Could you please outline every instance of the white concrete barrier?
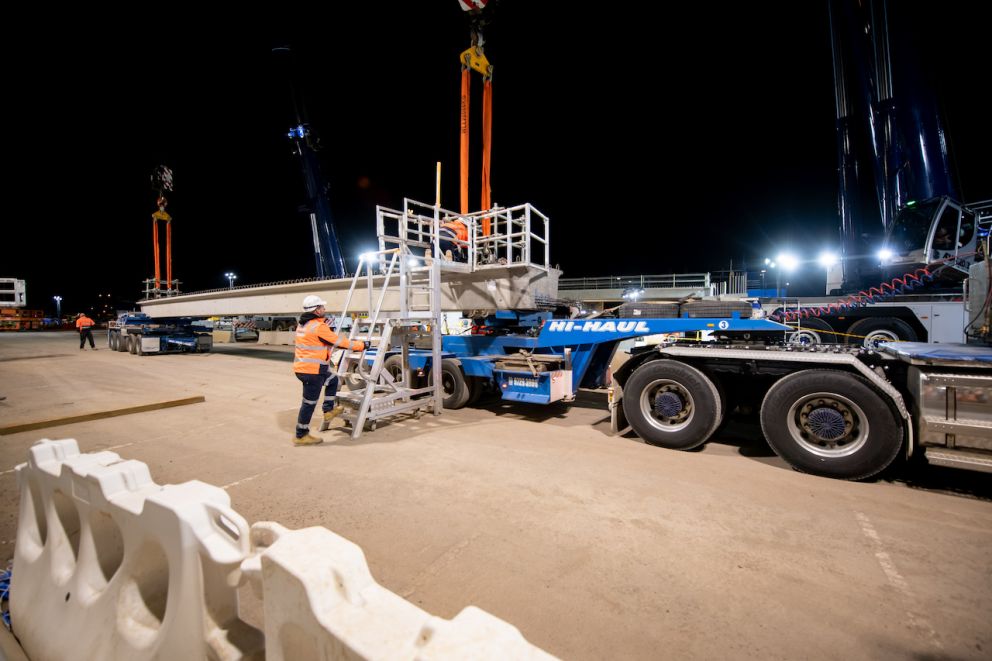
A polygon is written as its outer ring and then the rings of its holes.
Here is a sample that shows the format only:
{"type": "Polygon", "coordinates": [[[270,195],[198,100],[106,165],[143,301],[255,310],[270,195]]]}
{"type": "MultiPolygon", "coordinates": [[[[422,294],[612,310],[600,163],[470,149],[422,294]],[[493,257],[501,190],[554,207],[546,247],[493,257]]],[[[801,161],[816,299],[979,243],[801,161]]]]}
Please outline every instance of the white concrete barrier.
{"type": "Polygon", "coordinates": [[[261,345],[289,345],[291,346],[295,344],[295,331],[264,331],[259,331],[259,335],[257,343],[261,345]]]}
{"type": "Polygon", "coordinates": [[[28,463],[17,466],[20,504],[10,601],[12,628],[28,657],[35,661],[51,659],[239,659],[267,657],[270,661],[344,659],[525,659],[542,660],[554,658],[526,641],[517,628],[475,607],[467,607],[450,621],[431,615],[374,582],[360,547],[322,527],[290,531],[274,522],[258,522],[249,529],[244,519],[230,508],[229,496],[222,489],[196,481],[162,486],[153,483],[146,463],[122,460],[113,452],[80,454],[75,440],[44,440],[30,447],[28,463]],[[263,601],[265,635],[239,619],[236,587],[247,579],[263,601]]]}
{"type": "Polygon", "coordinates": [[[517,628],[475,607],[467,607],[450,621],[431,615],[374,582],[360,547],[322,527],[290,531],[275,523],[263,522],[252,525],[251,534],[254,555],[242,564],[243,574],[263,600],[267,661],[302,661],[330,659],[469,659],[485,660],[524,659],[544,660],[554,658],[525,640],[517,628]]]}
{"type": "Polygon", "coordinates": [[[154,483],[144,462],[124,461],[112,451],[81,455],[75,440],[40,441],[29,449],[29,462],[16,467],[20,494],[20,507],[10,600],[12,627],[28,657],[34,660],[82,658],[97,659],[236,659],[260,655],[263,645],[262,634],[239,619],[236,587],[240,579],[240,564],[247,555],[249,531],[245,520],[230,508],[229,496],[222,489],[196,481],[162,487],[154,483]]]}

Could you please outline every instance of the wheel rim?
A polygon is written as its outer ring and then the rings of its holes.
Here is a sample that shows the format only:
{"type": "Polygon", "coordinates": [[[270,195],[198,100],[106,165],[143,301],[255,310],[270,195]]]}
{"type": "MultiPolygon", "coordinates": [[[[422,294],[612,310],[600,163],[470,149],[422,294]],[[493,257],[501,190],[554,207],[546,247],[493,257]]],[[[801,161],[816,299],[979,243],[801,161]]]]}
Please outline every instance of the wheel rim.
{"type": "Polygon", "coordinates": [[[868,348],[877,348],[878,344],[882,342],[888,342],[899,341],[900,337],[893,331],[886,329],[880,329],[869,332],[863,339],[863,345],[868,348]]]}
{"type": "Polygon", "coordinates": [[[402,373],[402,368],[400,365],[390,364],[386,369],[392,378],[394,383],[397,383],[401,381],[402,373]]]}
{"type": "Polygon", "coordinates": [[[446,397],[454,394],[455,390],[455,386],[454,377],[450,373],[442,372],[442,391],[446,397]]]}
{"type": "Polygon", "coordinates": [[[666,432],[674,432],[685,428],[693,421],[695,408],[693,398],[687,389],[677,382],[666,379],[659,379],[651,382],[641,391],[640,400],[640,405],[643,416],[654,428],[666,432]]]}
{"type": "Polygon", "coordinates": [[[804,346],[815,345],[822,344],[822,339],[819,333],[808,328],[804,328],[794,332],[789,336],[788,341],[789,344],[804,346]]]}
{"type": "Polygon", "coordinates": [[[788,430],[794,441],[804,449],[820,457],[833,458],[848,456],[857,452],[866,444],[869,434],[869,424],[863,410],[851,400],[835,393],[815,393],[797,400],[791,407],[787,416],[787,424],[788,430]]]}

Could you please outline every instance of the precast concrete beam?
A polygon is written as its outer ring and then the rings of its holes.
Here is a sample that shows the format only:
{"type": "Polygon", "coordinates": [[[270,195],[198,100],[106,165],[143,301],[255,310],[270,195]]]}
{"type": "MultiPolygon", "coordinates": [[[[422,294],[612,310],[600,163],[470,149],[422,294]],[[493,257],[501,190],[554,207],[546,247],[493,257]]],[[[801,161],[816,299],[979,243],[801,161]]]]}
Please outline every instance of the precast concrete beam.
{"type": "MultiPolygon", "coordinates": [[[[328,313],[341,313],[353,280],[349,278],[242,287],[138,301],[142,311],[153,318],[189,316],[193,317],[259,315],[299,315],[304,296],[315,294],[326,300],[328,313]]],[[[557,285],[561,272],[555,269],[543,269],[526,265],[482,267],[473,272],[441,271],[441,311],[491,311],[501,309],[536,309],[557,298],[557,285]]],[[[384,276],[374,276],[370,298],[367,278],[360,279],[348,309],[349,313],[366,313],[377,304],[384,276]]],[[[393,313],[400,311],[399,277],[395,276],[382,304],[382,312],[393,313]]]]}

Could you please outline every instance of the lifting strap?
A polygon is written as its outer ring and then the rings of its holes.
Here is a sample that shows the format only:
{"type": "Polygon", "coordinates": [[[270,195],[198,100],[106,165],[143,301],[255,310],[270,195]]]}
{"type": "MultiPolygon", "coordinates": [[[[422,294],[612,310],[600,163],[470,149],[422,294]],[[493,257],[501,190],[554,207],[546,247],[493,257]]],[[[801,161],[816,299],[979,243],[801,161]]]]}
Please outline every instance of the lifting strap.
{"type": "MultiPolygon", "coordinates": [[[[469,170],[469,141],[471,81],[471,73],[473,69],[482,74],[484,79],[482,117],[483,130],[482,151],[481,210],[488,210],[491,206],[490,166],[491,160],[492,110],[492,67],[478,43],[482,42],[474,35],[472,46],[461,54],[462,69],[461,86],[460,132],[460,210],[462,214],[469,214],[469,192],[468,188],[469,170]]],[[[481,229],[484,236],[489,236],[491,232],[491,219],[487,217],[482,219],[481,229]]]]}
{"type": "MultiPolygon", "coordinates": [[[[481,210],[490,210],[491,204],[490,170],[491,150],[492,116],[492,80],[487,77],[484,83],[482,120],[483,126],[482,167],[481,202],[481,210]]],[[[491,232],[491,221],[488,216],[482,219],[482,232],[484,236],[489,236],[491,232]]]]}
{"type": "Polygon", "coordinates": [[[470,117],[469,113],[470,105],[470,80],[471,70],[463,66],[461,74],[461,108],[460,131],[460,212],[464,215],[469,213],[468,173],[469,167],[469,129],[470,117]]]}

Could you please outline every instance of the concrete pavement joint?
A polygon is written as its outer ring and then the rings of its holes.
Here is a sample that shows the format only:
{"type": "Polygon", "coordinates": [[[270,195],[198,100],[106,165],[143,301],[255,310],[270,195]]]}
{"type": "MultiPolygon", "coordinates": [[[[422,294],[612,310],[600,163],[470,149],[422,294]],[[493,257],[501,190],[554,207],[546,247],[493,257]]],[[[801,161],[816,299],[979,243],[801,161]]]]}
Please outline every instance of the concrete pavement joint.
{"type": "Polygon", "coordinates": [[[416,576],[412,582],[411,586],[399,594],[404,598],[409,598],[426,580],[435,578],[445,566],[449,564],[466,548],[483,534],[480,532],[476,532],[470,537],[459,542],[446,550],[426,568],[416,576]]]}
{"type": "Polygon", "coordinates": [[[134,445],[134,444],[135,443],[131,442],[130,443],[126,443],[105,448],[105,451],[109,451],[123,448],[134,445]]]}
{"type": "Polygon", "coordinates": [[[221,488],[226,490],[234,486],[256,479],[256,478],[264,476],[281,469],[282,467],[279,467],[253,475],[249,476],[228,484],[221,487],[221,488]]]}
{"type": "MultiPolygon", "coordinates": [[[[915,598],[905,579],[898,571],[890,556],[884,547],[880,537],[868,517],[861,512],[856,511],[855,515],[865,536],[870,540],[875,550],[874,554],[880,565],[890,585],[902,594],[908,605],[913,606],[915,598]]],[[[922,616],[915,613],[911,610],[907,610],[907,616],[911,626],[926,633],[934,646],[939,649],[944,649],[937,633],[931,624],[922,616]]]]}

